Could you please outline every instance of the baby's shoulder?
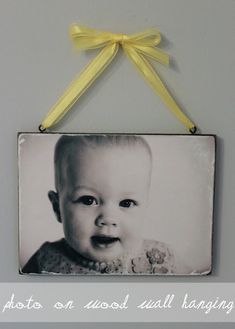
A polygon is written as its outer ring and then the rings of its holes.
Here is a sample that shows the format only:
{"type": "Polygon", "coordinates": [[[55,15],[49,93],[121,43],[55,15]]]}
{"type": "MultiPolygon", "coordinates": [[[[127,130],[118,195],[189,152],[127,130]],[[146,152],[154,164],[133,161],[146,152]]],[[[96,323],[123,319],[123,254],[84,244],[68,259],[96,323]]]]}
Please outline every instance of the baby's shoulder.
{"type": "Polygon", "coordinates": [[[61,257],[64,253],[65,242],[64,238],[54,242],[47,242],[43,243],[39,249],[33,254],[27,263],[23,268],[20,273],[44,273],[51,272],[55,265],[59,264],[61,260],[61,257]]]}
{"type": "Polygon", "coordinates": [[[48,241],[42,244],[40,248],[38,249],[37,253],[42,255],[45,256],[45,254],[59,254],[64,251],[65,245],[65,240],[63,237],[62,239],[52,242],[48,242],[48,241]]]}

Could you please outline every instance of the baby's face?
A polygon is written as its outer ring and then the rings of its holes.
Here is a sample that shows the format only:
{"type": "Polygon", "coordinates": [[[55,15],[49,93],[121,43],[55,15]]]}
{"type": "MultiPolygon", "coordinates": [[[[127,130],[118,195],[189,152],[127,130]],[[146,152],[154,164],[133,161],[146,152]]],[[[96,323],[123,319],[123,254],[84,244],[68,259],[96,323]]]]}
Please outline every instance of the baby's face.
{"type": "Polygon", "coordinates": [[[75,152],[70,158],[65,169],[65,180],[62,188],[59,194],[59,202],[61,218],[63,225],[66,240],[74,250],[83,256],[89,259],[100,262],[106,262],[117,258],[134,251],[138,250],[142,242],[141,235],[143,227],[146,223],[144,214],[147,202],[150,178],[151,165],[149,156],[145,149],[141,146],[99,146],[95,149],[88,148],[75,152]]]}

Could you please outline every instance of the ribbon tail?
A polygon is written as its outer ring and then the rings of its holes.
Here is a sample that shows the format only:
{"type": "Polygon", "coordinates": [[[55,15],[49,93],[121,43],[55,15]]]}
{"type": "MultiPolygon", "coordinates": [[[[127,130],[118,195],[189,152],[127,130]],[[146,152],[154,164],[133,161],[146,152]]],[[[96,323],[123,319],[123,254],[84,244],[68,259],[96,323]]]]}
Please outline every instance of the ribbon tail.
{"type": "Polygon", "coordinates": [[[69,110],[79,98],[90,86],[98,77],[105,69],[111,62],[115,56],[118,50],[118,46],[117,42],[107,46],[103,49],[100,52],[82,71],[78,77],[73,81],[71,82],[65,91],[55,104],[50,110],[44,119],[41,124],[41,129],[46,129],[56,124],[69,110]]]}
{"type": "Polygon", "coordinates": [[[139,46],[134,46],[134,47],[137,51],[139,53],[142,55],[146,56],[161,63],[161,64],[168,65],[169,65],[169,55],[163,51],[157,48],[149,47],[138,45],[139,46]]]}
{"type": "Polygon", "coordinates": [[[141,74],[143,75],[146,80],[152,87],[166,105],[183,124],[190,130],[195,128],[195,124],[184,114],[170,94],[158,75],[149,62],[140,54],[132,47],[130,46],[123,45],[123,48],[127,56],[130,60],[136,67],[141,74]]]}

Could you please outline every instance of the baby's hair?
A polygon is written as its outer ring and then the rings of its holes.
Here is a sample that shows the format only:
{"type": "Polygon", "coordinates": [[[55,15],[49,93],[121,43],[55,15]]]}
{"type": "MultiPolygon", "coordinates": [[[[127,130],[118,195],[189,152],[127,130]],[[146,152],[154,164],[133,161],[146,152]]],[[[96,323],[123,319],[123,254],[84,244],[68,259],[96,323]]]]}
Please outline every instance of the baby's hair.
{"type": "Polygon", "coordinates": [[[54,158],[55,172],[55,186],[57,191],[59,191],[63,183],[64,169],[63,167],[64,163],[68,162],[69,155],[73,154],[77,148],[82,151],[85,148],[93,148],[95,149],[100,146],[139,146],[143,148],[149,156],[151,163],[152,161],[152,153],[150,148],[148,144],[143,137],[136,135],[114,135],[108,134],[110,135],[62,135],[57,142],[55,148],[54,158]]]}

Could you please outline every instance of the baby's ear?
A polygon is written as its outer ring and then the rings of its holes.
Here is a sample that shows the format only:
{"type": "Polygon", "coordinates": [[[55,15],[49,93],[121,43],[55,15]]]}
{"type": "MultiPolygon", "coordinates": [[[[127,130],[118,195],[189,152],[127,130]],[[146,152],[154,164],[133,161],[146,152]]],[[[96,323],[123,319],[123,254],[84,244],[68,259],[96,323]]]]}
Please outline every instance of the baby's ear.
{"type": "Polygon", "coordinates": [[[55,214],[57,219],[60,223],[62,222],[61,219],[59,204],[59,198],[58,193],[57,193],[53,191],[49,191],[48,193],[48,197],[51,203],[55,214]]]}

